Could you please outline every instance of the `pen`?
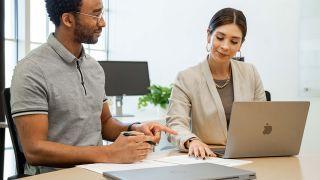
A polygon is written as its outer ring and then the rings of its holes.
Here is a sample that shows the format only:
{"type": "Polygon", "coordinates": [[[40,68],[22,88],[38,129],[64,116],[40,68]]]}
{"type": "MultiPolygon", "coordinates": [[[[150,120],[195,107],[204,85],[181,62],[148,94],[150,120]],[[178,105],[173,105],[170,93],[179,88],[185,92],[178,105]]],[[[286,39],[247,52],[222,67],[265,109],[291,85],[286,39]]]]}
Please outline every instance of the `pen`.
{"type": "MultiPolygon", "coordinates": [[[[121,132],[122,135],[127,136],[132,136],[143,135],[145,134],[135,131],[125,131],[121,132]]],[[[149,141],[144,141],[151,145],[155,145],[154,146],[157,144],[152,141],[148,140],[149,141]]]]}

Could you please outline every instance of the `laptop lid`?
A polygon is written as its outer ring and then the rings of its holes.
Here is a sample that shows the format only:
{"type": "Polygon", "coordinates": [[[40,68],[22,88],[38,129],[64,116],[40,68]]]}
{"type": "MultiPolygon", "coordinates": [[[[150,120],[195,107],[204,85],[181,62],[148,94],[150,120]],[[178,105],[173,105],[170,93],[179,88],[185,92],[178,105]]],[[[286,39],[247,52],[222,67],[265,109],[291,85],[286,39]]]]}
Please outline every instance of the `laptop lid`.
{"type": "Polygon", "coordinates": [[[256,179],[256,175],[255,172],[240,169],[231,167],[224,166],[208,163],[198,163],[196,164],[182,165],[178,165],[161,167],[151,168],[132,170],[105,172],[103,174],[106,178],[111,179],[119,179],[142,180],[162,180],[164,179],[169,180],[184,179],[182,180],[205,179],[240,179],[238,180],[256,179]]]}
{"type": "Polygon", "coordinates": [[[256,157],[275,156],[286,156],[295,155],[299,153],[307,116],[310,103],[303,101],[298,102],[288,101],[285,102],[281,101],[270,101],[266,102],[234,102],[232,108],[231,119],[228,132],[227,144],[225,149],[224,158],[256,157]]]}

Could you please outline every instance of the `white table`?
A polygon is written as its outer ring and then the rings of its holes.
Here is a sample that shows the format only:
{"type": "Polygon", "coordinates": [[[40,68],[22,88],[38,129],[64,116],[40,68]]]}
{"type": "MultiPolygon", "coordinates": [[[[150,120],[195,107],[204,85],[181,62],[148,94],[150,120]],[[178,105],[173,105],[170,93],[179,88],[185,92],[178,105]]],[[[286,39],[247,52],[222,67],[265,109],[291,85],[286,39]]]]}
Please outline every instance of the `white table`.
{"type": "MultiPolygon", "coordinates": [[[[290,157],[277,157],[255,158],[247,158],[242,160],[248,160],[253,162],[245,165],[238,166],[238,168],[255,171],[257,175],[257,179],[260,180],[281,179],[286,180],[308,180],[319,179],[319,170],[320,154],[313,155],[302,155],[290,157]]],[[[74,168],[66,169],[62,170],[30,177],[26,179],[35,179],[33,180],[42,179],[50,180],[53,179],[62,179],[66,180],[71,179],[94,179],[105,180],[105,178],[100,174],[81,168],[76,167],[74,168]]],[[[165,151],[157,152],[161,157],[175,155],[180,152],[178,152],[175,150],[165,151]]]]}

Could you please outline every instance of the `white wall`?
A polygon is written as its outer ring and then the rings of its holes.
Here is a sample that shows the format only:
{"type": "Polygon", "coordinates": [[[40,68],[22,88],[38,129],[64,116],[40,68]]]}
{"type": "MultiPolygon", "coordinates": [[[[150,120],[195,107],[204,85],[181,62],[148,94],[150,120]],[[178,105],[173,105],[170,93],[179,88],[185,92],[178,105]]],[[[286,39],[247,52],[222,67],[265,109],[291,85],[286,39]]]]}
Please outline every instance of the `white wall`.
{"type": "MultiPolygon", "coordinates": [[[[315,149],[311,147],[316,135],[315,132],[320,130],[320,124],[315,120],[319,115],[318,109],[320,102],[318,98],[307,98],[299,96],[299,42],[301,9],[300,4],[300,0],[271,0],[265,1],[243,0],[235,1],[215,0],[173,0],[110,0],[110,60],[145,60],[149,62],[149,69],[151,82],[157,84],[168,85],[173,82],[177,73],[182,70],[198,63],[205,57],[206,31],[209,22],[214,13],[218,10],[225,7],[230,7],[241,9],[247,17],[248,29],[248,34],[246,40],[243,45],[242,52],[246,61],[255,64],[259,72],[264,83],[265,88],[271,92],[273,100],[311,100],[311,106],[304,141],[303,151],[313,152],[315,151],[320,152],[320,145],[315,149]]],[[[131,99],[128,106],[133,108],[136,99],[131,99]]]]}
{"type": "Polygon", "coordinates": [[[320,48],[319,44],[320,38],[320,1],[316,0],[305,0],[301,5],[301,10],[300,33],[300,41],[299,48],[300,46],[299,56],[300,62],[299,66],[300,72],[300,94],[305,95],[312,96],[316,96],[320,97],[320,88],[319,84],[320,80],[320,76],[318,74],[320,67],[320,48]]]}
{"type": "Polygon", "coordinates": [[[167,0],[120,0],[122,1],[110,0],[110,59],[121,60],[145,60],[149,61],[151,79],[153,83],[170,84],[174,79],[178,71],[198,63],[205,57],[206,31],[209,22],[213,14],[218,10],[224,7],[234,7],[243,10],[247,18],[248,24],[248,35],[242,49],[242,54],[246,57],[246,61],[254,63],[257,67],[261,75],[266,88],[272,91],[272,97],[293,97],[297,95],[298,84],[296,80],[298,77],[298,41],[299,27],[298,25],[300,13],[298,0],[287,0],[255,1],[245,0],[241,1],[183,0],[177,0],[173,1],[167,0]],[[290,86],[290,90],[283,93],[283,89],[288,89],[290,86]],[[281,79],[287,81],[279,81],[281,79]]]}

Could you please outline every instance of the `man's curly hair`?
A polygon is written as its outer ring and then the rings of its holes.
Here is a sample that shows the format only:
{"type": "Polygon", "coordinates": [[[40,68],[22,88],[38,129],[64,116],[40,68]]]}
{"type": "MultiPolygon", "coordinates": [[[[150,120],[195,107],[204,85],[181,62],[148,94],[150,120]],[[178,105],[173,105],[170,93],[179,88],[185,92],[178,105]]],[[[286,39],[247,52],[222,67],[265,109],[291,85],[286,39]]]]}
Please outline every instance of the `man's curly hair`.
{"type": "Polygon", "coordinates": [[[60,24],[60,19],[63,13],[74,12],[79,12],[82,4],[82,0],[45,0],[47,12],[51,21],[54,23],[57,28],[60,24]]]}

